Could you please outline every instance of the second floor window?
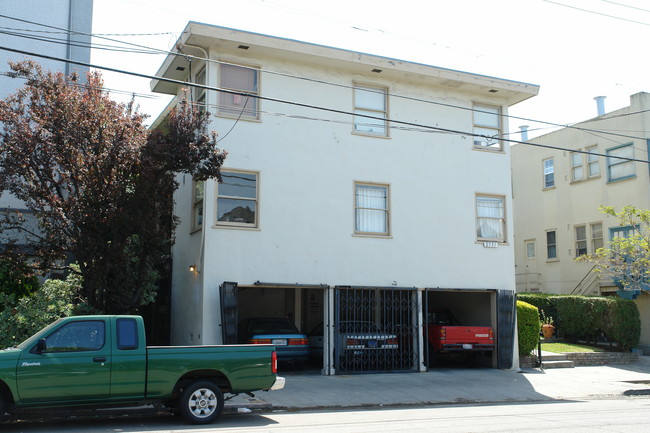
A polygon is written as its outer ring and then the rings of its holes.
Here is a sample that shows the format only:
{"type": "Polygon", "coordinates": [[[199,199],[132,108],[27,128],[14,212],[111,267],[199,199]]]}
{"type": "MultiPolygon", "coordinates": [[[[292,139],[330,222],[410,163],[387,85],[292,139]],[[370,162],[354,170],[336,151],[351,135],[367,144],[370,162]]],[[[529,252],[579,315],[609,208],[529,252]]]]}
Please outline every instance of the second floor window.
{"type": "Polygon", "coordinates": [[[634,150],[632,144],[628,144],[607,150],[608,158],[607,157],[608,180],[610,182],[635,177],[635,162],[623,159],[613,158],[614,157],[634,158],[634,150]]]}
{"type": "Polygon", "coordinates": [[[474,148],[502,151],[501,130],[501,107],[477,104],[473,105],[473,122],[474,126],[473,131],[475,135],[473,139],[474,144],[474,148]]]}
{"type": "Polygon", "coordinates": [[[498,196],[476,195],[476,201],[477,223],[477,241],[488,241],[505,242],[505,208],[504,203],[506,199],[502,196],[498,196]]]}
{"type": "Polygon", "coordinates": [[[594,223],[590,225],[591,229],[592,253],[596,253],[598,249],[602,248],[604,246],[603,237],[603,230],[602,223],[594,223]]]}
{"type": "Polygon", "coordinates": [[[575,181],[582,180],[584,176],[583,158],[583,154],[579,153],[571,153],[571,160],[572,180],[575,181]]]}
{"type": "Polygon", "coordinates": [[[360,234],[368,234],[389,236],[389,189],[388,185],[384,185],[357,183],[355,185],[355,233],[360,234]]]}
{"type": "MultiPolygon", "coordinates": [[[[206,89],[197,87],[195,87],[193,91],[194,95],[194,103],[197,108],[203,113],[206,109],[206,89]]],[[[196,76],[195,80],[196,84],[206,85],[206,68],[204,67],[196,76]]]]}
{"type": "Polygon", "coordinates": [[[354,121],[354,132],[373,135],[384,136],[388,136],[387,120],[387,88],[356,85],[354,87],[354,110],[355,114],[354,121]],[[371,116],[372,118],[362,116],[371,116]]]}
{"type": "Polygon", "coordinates": [[[591,146],[586,149],[588,153],[587,156],[587,168],[589,178],[600,176],[600,168],[599,157],[593,154],[597,152],[597,146],[591,146]]]}
{"type": "Polygon", "coordinates": [[[192,196],[193,200],[192,217],[192,230],[198,230],[202,228],[203,224],[203,213],[204,191],[204,187],[205,183],[202,181],[193,181],[193,189],[192,196]]]}
{"type": "Polygon", "coordinates": [[[218,192],[217,195],[217,225],[224,225],[253,228],[258,226],[258,173],[252,172],[222,170],[222,174],[223,182],[217,185],[218,192]]]}
{"type": "MultiPolygon", "coordinates": [[[[223,63],[220,66],[220,74],[219,87],[225,89],[255,95],[259,95],[259,69],[223,63]]],[[[259,119],[258,102],[257,97],[221,92],[219,94],[219,106],[218,113],[222,116],[239,118],[251,120],[259,119]]]]}
{"type": "Polygon", "coordinates": [[[550,188],[555,186],[554,179],[554,159],[550,158],[543,161],[544,188],[550,188]]]}

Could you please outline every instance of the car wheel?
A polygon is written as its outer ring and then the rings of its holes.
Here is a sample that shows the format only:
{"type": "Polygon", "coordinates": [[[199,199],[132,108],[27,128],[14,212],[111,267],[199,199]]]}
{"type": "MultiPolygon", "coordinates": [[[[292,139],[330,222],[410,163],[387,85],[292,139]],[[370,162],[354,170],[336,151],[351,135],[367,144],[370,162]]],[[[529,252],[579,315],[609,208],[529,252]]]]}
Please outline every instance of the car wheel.
{"type": "Polygon", "coordinates": [[[224,403],[223,393],[217,385],[209,381],[198,381],[190,384],[184,391],[181,396],[179,404],[179,409],[182,416],[189,422],[193,424],[208,424],[214,422],[220,415],[223,409],[224,403]]]}

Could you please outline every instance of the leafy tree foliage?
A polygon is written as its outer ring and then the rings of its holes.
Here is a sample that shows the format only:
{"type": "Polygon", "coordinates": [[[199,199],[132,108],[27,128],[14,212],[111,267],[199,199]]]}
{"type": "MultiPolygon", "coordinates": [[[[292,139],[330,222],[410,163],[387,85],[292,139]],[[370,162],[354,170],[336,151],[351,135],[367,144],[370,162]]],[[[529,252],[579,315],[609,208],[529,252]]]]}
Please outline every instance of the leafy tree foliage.
{"type": "Polygon", "coordinates": [[[4,242],[29,244],[42,269],[50,269],[76,261],[83,280],[81,295],[93,308],[106,313],[126,313],[151,301],[155,295],[155,282],[162,264],[168,257],[175,222],[171,216],[172,194],[177,186],[172,173],[188,173],[198,180],[214,177],[221,181],[220,168],[227,154],[216,147],[216,133],[207,133],[207,113],[201,113],[184,100],[169,114],[161,127],[150,132],[144,124],[146,117],[131,104],[119,104],[109,99],[99,72],[90,72],[84,85],[76,75],[68,76],[43,71],[36,63],[26,62],[10,63],[11,76],[27,80],[25,86],[15,94],[0,102],[0,121],[3,129],[0,144],[0,192],[7,191],[24,202],[38,222],[37,227],[20,214],[8,214],[0,224],[4,242]]]}
{"type": "Polygon", "coordinates": [[[617,218],[620,227],[631,227],[630,233],[626,236],[615,237],[611,240],[609,248],[601,248],[592,255],[582,256],[576,260],[595,262],[596,270],[612,277],[619,287],[625,290],[650,290],[650,210],[639,209],[633,206],[625,206],[618,212],[614,207],[609,206],[601,208],[604,214],[617,218]]]}
{"type": "Polygon", "coordinates": [[[78,273],[70,273],[66,280],[49,279],[44,282],[42,286],[31,295],[19,299],[0,292],[0,305],[5,305],[5,309],[0,314],[0,348],[9,347],[18,344],[45,326],[61,317],[92,312],[78,297],[81,290],[81,278],[78,273]]]}
{"type": "MultiPolygon", "coordinates": [[[[29,267],[25,263],[19,262],[12,262],[6,259],[0,258],[0,293],[18,300],[23,297],[28,296],[38,289],[39,285],[38,280],[29,267]]],[[[4,309],[4,304],[0,303],[0,311],[4,309]]]]}

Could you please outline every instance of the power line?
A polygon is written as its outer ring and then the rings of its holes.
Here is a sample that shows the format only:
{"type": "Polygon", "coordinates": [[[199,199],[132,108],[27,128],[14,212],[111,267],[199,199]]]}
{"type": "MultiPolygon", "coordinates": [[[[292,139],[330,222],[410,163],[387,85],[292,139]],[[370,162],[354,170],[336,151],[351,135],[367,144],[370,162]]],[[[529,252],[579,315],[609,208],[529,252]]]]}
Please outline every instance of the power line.
{"type": "Polygon", "coordinates": [[[646,26],[650,26],[650,23],[643,22],[615,16],[608,14],[591,10],[578,7],[550,0],[543,0],[543,1],[557,5],[581,11],[610,18],[628,22],[642,25],[646,26]]]}
{"type": "MultiPolygon", "coordinates": [[[[517,116],[500,114],[501,117],[523,121],[544,124],[554,127],[574,129],[589,133],[590,132],[594,133],[611,135],[627,139],[645,140],[645,137],[641,137],[586,128],[568,124],[560,124],[517,116]]],[[[113,39],[100,37],[99,38],[136,47],[146,50],[141,53],[150,54],[160,54],[180,56],[184,57],[189,60],[196,60],[223,65],[231,65],[240,66],[236,64],[228,62],[164,50],[154,48],[113,39]]],[[[470,107],[464,107],[451,104],[428,100],[420,98],[412,97],[386,92],[387,96],[462,110],[476,112],[481,112],[483,111],[470,107]]],[[[275,75],[343,88],[354,89],[354,85],[336,83],[274,71],[266,70],[262,70],[263,73],[275,75]]],[[[0,17],[12,19],[31,24],[40,25],[50,28],[87,36],[95,36],[92,34],[74,31],[70,31],[66,29],[8,16],[0,14],[0,17]]],[[[92,43],[83,46],[93,48],[92,43]]],[[[123,51],[118,48],[114,51],[123,51]]],[[[127,50],[122,50],[125,52],[132,52],[127,50]]],[[[140,51],[132,51],[138,53],[140,51]]]]}
{"type": "Polygon", "coordinates": [[[601,1],[628,8],[645,12],[650,12],[650,10],[637,7],[621,3],[609,0],[601,0],[601,1]]]}
{"type": "Polygon", "coordinates": [[[645,163],[650,163],[648,160],[616,156],[561,147],[521,141],[473,133],[447,128],[397,120],[393,120],[377,116],[372,116],[343,110],[286,100],[244,92],[231,90],[194,83],[190,83],[163,77],[122,70],[115,68],[95,65],[90,63],[30,52],[13,48],[0,46],[0,50],[3,50],[20,54],[34,56],[56,61],[64,62],[128,75],[185,86],[254,98],[262,100],[333,113],[361,117],[373,120],[377,120],[436,131],[468,136],[483,138],[487,140],[499,140],[503,142],[519,144],[577,153],[590,154],[615,159],[645,163]]]}

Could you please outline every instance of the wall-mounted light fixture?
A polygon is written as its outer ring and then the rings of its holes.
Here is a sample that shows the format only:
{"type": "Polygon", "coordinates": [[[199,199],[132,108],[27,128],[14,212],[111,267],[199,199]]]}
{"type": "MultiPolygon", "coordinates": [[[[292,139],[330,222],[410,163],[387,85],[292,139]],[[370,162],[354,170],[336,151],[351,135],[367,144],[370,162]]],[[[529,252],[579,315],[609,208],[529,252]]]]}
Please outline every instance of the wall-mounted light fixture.
{"type": "Polygon", "coordinates": [[[192,272],[197,272],[197,266],[194,264],[193,264],[189,266],[189,271],[192,272]]]}

